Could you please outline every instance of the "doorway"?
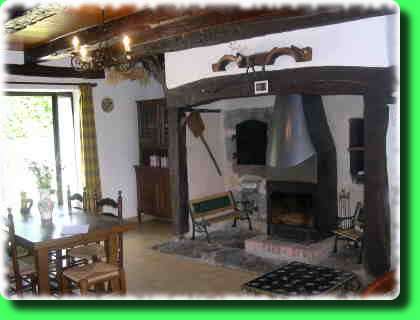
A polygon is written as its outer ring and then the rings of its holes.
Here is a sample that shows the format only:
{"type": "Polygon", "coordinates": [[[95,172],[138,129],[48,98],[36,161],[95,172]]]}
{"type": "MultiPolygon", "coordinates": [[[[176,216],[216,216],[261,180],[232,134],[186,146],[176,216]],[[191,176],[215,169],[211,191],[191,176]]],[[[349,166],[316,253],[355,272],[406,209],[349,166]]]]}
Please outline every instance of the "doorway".
{"type": "Polygon", "coordinates": [[[1,97],[0,116],[0,206],[3,211],[8,207],[19,208],[21,192],[25,192],[29,198],[33,199],[36,204],[39,199],[39,193],[36,179],[30,167],[40,167],[51,173],[51,187],[54,191],[55,201],[61,207],[66,199],[67,186],[76,191],[80,185],[79,164],[76,145],[77,139],[75,134],[73,96],[71,92],[50,93],[28,92],[7,92],[1,97]]]}

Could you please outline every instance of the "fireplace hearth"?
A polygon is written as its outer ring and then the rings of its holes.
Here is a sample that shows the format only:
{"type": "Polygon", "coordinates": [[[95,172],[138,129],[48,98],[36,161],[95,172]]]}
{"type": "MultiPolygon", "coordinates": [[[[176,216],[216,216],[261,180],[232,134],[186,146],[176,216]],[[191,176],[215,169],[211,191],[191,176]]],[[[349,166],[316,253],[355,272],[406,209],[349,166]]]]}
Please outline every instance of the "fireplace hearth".
{"type": "Polygon", "coordinates": [[[322,212],[318,211],[317,198],[317,183],[276,181],[267,181],[267,232],[271,237],[280,238],[293,239],[297,241],[314,241],[322,238],[322,233],[319,227],[319,220],[322,219],[322,212]]]}

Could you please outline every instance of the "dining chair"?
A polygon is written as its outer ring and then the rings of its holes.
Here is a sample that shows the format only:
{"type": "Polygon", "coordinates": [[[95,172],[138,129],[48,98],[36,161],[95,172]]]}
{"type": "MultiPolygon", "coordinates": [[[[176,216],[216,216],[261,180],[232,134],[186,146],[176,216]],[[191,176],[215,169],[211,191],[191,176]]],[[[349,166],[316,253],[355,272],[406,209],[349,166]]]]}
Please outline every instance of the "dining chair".
{"type": "MultiPolygon", "coordinates": [[[[115,218],[121,220],[122,218],[122,192],[118,190],[118,195],[117,200],[108,197],[108,198],[97,199],[96,192],[94,195],[94,205],[95,207],[94,211],[105,216],[115,218]],[[105,212],[104,209],[108,209],[105,212]]],[[[107,256],[104,248],[101,244],[93,243],[83,246],[76,247],[69,250],[68,255],[73,258],[81,259],[89,261],[98,261],[103,259],[107,256]]],[[[118,242],[119,242],[119,260],[121,260],[121,267],[122,265],[123,256],[122,247],[122,236],[119,236],[118,242]]]]}
{"type": "Polygon", "coordinates": [[[68,208],[70,212],[72,209],[85,210],[86,208],[87,197],[87,193],[86,188],[83,189],[83,193],[82,194],[78,193],[71,194],[70,187],[70,185],[68,185],[67,190],[67,196],[68,208]],[[72,204],[73,201],[77,201],[76,205],[74,207],[72,204]]]}
{"type": "MultiPolygon", "coordinates": [[[[117,264],[106,263],[100,260],[106,256],[104,246],[97,243],[87,245],[83,247],[78,247],[70,250],[69,254],[75,257],[91,260],[93,262],[84,265],[71,267],[63,271],[63,279],[62,286],[64,294],[68,293],[70,282],[76,283],[80,290],[81,295],[87,295],[89,287],[109,282],[112,292],[117,291],[122,294],[126,293],[125,272],[123,266],[123,238],[121,233],[118,235],[117,264]]],[[[118,190],[118,196],[117,200],[110,198],[105,198],[97,200],[95,195],[94,198],[95,208],[97,208],[97,212],[103,215],[120,220],[122,220],[122,192],[118,190]],[[103,210],[111,208],[111,212],[103,210]]]]}
{"type": "Polygon", "coordinates": [[[7,221],[8,227],[8,243],[7,241],[8,249],[7,261],[8,267],[8,277],[10,282],[10,286],[11,292],[15,291],[17,295],[22,295],[24,291],[29,285],[33,294],[37,293],[36,287],[37,285],[37,277],[35,265],[33,256],[30,255],[20,256],[18,252],[15,234],[14,220],[13,218],[12,209],[8,207],[8,217],[7,221]],[[14,283],[15,288],[11,287],[14,283]]]}

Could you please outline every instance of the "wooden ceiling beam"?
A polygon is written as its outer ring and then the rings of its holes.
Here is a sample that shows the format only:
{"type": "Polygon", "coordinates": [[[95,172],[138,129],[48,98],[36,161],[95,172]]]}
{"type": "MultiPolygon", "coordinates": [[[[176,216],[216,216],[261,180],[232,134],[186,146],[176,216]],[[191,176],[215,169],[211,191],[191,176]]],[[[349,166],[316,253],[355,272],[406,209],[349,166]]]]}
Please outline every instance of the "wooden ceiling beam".
{"type": "MultiPolygon", "coordinates": [[[[35,63],[44,60],[49,56],[68,55],[72,49],[72,40],[74,36],[77,36],[82,44],[93,45],[99,41],[110,40],[120,38],[122,34],[130,35],[137,32],[154,28],[162,24],[166,21],[180,18],[180,11],[173,7],[168,6],[155,9],[145,9],[121,18],[108,21],[104,25],[100,24],[70,33],[56,39],[52,40],[45,44],[25,50],[25,63],[35,63]]],[[[203,10],[194,8],[182,11],[182,16],[189,16],[197,14],[203,10]]]]}
{"type": "Polygon", "coordinates": [[[73,78],[96,79],[104,79],[105,75],[103,71],[97,72],[81,72],[77,71],[72,68],[68,67],[57,67],[38,65],[29,65],[25,64],[21,65],[15,64],[6,64],[5,67],[6,73],[12,75],[32,76],[41,77],[64,78],[73,78]]]}
{"type": "Polygon", "coordinates": [[[9,34],[15,33],[28,27],[36,23],[58,14],[65,10],[65,6],[58,4],[47,4],[43,5],[39,5],[26,11],[23,7],[14,7],[9,10],[9,14],[11,14],[11,18],[5,22],[4,27],[5,32],[9,34]]]}
{"type": "Polygon", "coordinates": [[[395,13],[395,9],[387,7],[375,9],[370,9],[355,7],[345,10],[341,9],[327,10],[322,12],[316,11],[303,15],[291,17],[286,17],[276,14],[257,16],[253,18],[233,21],[228,21],[222,24],[223,17],[216,18],[211,17],[194,22],[190,21],[188,25],[181,23],[170,25],[151,31],[142,33],[142,42],[138,45],[133,47],[133,54],[135,59],[139,59],[143,56],[157,53],[161,53],[217,44],[271,34],[295,30],[339,23],[357,20],[365,18],[387,15],[395,13]]]}
{"type": "MultiPolygon", "coordinates": [[[[162,7],[155,10],[149,9],[106,23],[106,33],[104,37],[109,39],[109,44],[113,46],[116,51],[121,50],[121,44],[115,41],[120,39],[122,33],[128,33],[132,39],[132,47],[134,58],[139,60],[142,56],[147,55],[210,45],[269,34],[344,22],[394,13],[395,9],[388,7],[371,9],[358,7],[351,7],[347,9],[335,7],[329,7],[314,9],[304,7],[293,9],[289,8],[269,9],[238,10],[238,8],[218,8],[182,10],[178,11],[172,7],[162,7]]],[[[56,56],[66,56],[71,52],[71,41],[74,35],[78,36],[83,44],[95,44],[98,40],[98,34],[102,33],[102,26],[99,25],[64,36],[36,48],[25,50],[25,63],[31,63],[56,56]]]]}

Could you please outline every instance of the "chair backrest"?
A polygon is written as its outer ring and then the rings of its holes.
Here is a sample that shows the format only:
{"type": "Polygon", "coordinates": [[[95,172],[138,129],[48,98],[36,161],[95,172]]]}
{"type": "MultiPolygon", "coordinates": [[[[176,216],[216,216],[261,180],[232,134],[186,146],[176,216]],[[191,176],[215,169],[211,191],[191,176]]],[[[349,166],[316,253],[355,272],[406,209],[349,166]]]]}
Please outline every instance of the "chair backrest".
{"type": "Polygon", "coordinates": [[[69,184],[67,190],[67,196],[68,208],[71,212],[72,207],[73,208],[81,210],[85,210],[86,208],[87,195],[86,188],[85,189],[84,187],[83,194],[76,193],[72,194],[71,193],[69,184]],[[82,207],[78,206],[80,205],[72,206],[72,201],[77,201],[80,203],[82,203],[82,207]]]}
{"type": "Polygon", "coordinates": [[[365,224],[364,210],[362,202],[358,201],[356,205],[354,217],[354,226],[359,226],[357,227],[363,228],[364,222],[365,224]]]}
{"type": "Polygon", "coordinates": [[[235,201],[231,192],[225,192],[201,198],[195,199],[189,201],[189,207],[192,219],[203,218],[210,216],[216,215],[224,211],[232,210],[236,209],[235,201]]]}
{"type": "Polygon", "coordinates": [[[95,212],[99,212],[104,215],[116,217],[120,219],[122,219],[122,191],[118,191],[118,195],[117,200],[107,197],[108,198],[97,199],[96,192],[94,195],[95,212]],[[114,212],[106,212],[104,211],[104,207],[106,207],[111,208],[115,210],[114,212]]]}
{"type": "Polygon", "coordinates": [[[16,293],[18,294],[22,294],[23,290],[22,279],[20,275],[19,268],[17,248],[16,244],[15,233],[14,222],[11,208],[8,208],[8,226],[9,240],[9,244],[10,256],[12,264],[12,269],[15,280],[16,286],[16,293]]]}
{"type": "MultiPolygon", "coordinates": [[[[102,215],[109,216],[122,220],[122,191],[118,191],[118,195],[117,200],[111,198],[107,198],[97,199],[96,192],[94,195],[95,212],[99,211],[102,215]],[[117,211],[115,212],[103,212],[104,207],[109,207],[117,211]]],[[[123,234],[118,234],[118,264],[120,268],[123,268],[123,260],[124,262],[123,253],[123,234]]]]}

